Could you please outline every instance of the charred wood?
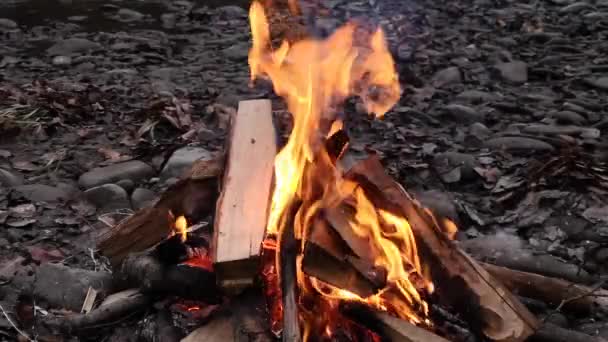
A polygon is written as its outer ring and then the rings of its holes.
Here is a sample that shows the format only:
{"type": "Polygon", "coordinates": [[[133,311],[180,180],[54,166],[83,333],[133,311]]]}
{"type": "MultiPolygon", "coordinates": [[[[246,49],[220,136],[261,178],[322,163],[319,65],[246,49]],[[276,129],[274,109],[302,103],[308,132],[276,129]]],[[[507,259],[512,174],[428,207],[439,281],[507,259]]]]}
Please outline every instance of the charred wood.
{"type": "Polygon", "coordinates": [[[373,310],[363,304],[353,303],[342,303],[340,309],[345,315],[353,320],[362,324],[379,335],[383,342],[448,342],[448,340],[423,328],[401,319],[391,316],[386,313],[373,310]]]}
{"type": "Polygon", "coordinates": [[[142,292],[148,294],[170,294],[182,297],[186,299],[193,299],[202,300],[208,303],[217,303],[219,300],[220,292],[216,285],[216,277],[214,272],[208,269],[201,267],[192,266],[185,264],[168,264],[161,262],[154,254],[142,253],[129,255],[124,261],[120,270],[115,277],[118,286],[123,288],[128,287],[135,287],[141,289],[142,292]]]}
{"type": "Polygon", "coordinates": [[[126,290],[124,295],[114,295],[115,299],[107,300],[102,305],[86,314],[76,314],[62,317],[52,316],[44,318],[42,324],[54,330],[58,330],[70,334],[79,334],[91,329],[96,329],[117,323],[131,315],[147,308],[151,302],[149,297],[139,292],[126,290]]]}
{"type": "Polygon", "coordinates": [[[297,266],[296,259],[299,253],[297,240],[295,238],[295,233],[293,228],[293,219],[301,204],[299,201],[291,204],[288,213],[291,221],[286,224],[279,237],[278,245],[279,247],[279,264],[280,283],[282,295],[283,315],[283,323],[282,342],[296,342],[301,341],[301,333],[299,325],[299,319],[297,297],[297,266]]]}

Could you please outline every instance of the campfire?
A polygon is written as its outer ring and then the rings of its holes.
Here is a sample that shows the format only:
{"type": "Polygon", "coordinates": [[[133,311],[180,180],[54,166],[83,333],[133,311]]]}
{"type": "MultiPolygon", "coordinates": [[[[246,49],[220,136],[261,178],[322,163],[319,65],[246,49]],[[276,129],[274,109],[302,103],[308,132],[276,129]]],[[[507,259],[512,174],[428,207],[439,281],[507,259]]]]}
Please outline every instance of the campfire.
{"type": "MultiPolygon", "coordinates": [[[[167,290],[168,283],[181,289],[173,294],[200,301],[184,306],[188,312],[219,305],[227,298],[237,305],[247,302],[243,296],[253,288],[262,288],[269,331],[286,341],[346,340],[351,341],[446,341],[443,337],[458,340],[458,335],[445,328],[452,312],[466,322],[474,333],[495,341],[523,341],[535,331],[538,322],[512,294],[452,241],[457,230],[455,223],[424,208],[385,172],[378,156],[369,150],[367,158],[357,161],[350,157],[348,128],[340,107],[348,98],[357,97],[369,113],[381,118],[401,97],[401,88],[382,29],[362,22],[348,22],[324,40],[310,38],[277,44],[273,41],[265,8],[255,0],[250,7],[250,22],[253,42],[249,57],[252,81],[263,79],[271,82],[276,93],[283,98],[292,117],[291,128],[287,141],[278,144],[270,100],[241,101],[237,113],[232,117],[226,152],[215,159],[198,161],[184,179],[171,187],[154,207],[145,209],[113,229],[99,244],[101,250],[131,283],[147,283],[150,290],[167,290]],[[204,225],[192,225],[214,211],[212,232],[204,225]],[[155,271],[140,271],[152,265],[155,271]]],[[[223,325],[207,323],[189,341],[202,341],[223,325]]]]}

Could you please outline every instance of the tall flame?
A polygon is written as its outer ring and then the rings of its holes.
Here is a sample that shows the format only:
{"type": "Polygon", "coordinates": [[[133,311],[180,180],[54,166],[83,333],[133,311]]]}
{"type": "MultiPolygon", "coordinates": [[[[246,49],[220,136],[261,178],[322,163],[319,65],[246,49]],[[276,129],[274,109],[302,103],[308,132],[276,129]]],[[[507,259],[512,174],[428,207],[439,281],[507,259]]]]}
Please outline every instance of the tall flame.
{"type": "MultiPolygon", "coordinates": [[[[324,300],[323,307],[336,310],[338,300],[351,300],[364,302],[378,309],[387,311],[416,323],[425,321],[427,305],[418,291],[422,289],[432,293],[432,283],[423,277],[423,271],[409,223],[404,217],[375,208],[362,189],[344,178],[332,162],[323,143],[330,134],[341,128],[342,122],[336,118],[336,109],[348,96],[359,95],[368,111],[380,117],[398,101],[401,92],[393,61],[386,45],[383,31],[379,28],[370,33],[363,25],[348,22],[325,40],[304,39],[291,45],[285,40],[275,51],[272,46],[268,22],[262,5],[255,0],[250,7],[250,20],[253,42],[249,55],[251,78],[267,77],[272,81],[275,92],[285,99],[294,120],[293,129],[286,144],[275,158],[275,185],[267,227],[267,235],[278,236],[283,229],[294,229],[294,234],[304,245],[315,216],[323,209],[335,208],[346,200],[354,207],[355,213],[349,223],[356,235],[370,241],[375,253],[374,264],[387,270],[387,287],[370,297],[362,298],[343,289],[339,289],[307,276],[298,269],[298,283],[301,296],[313,295],[324,300]],[[303,202],[290,226],[286,226],[288,206],[296,200],[303,202]]],[[[305,329],[304,338],[310,335],[312,329],[326,334],[333,330],[326,320],[322,324],[318,313],[303,318],[305,329]]],[[[304,308],[301,315],[308,314],[304,308]]]]}

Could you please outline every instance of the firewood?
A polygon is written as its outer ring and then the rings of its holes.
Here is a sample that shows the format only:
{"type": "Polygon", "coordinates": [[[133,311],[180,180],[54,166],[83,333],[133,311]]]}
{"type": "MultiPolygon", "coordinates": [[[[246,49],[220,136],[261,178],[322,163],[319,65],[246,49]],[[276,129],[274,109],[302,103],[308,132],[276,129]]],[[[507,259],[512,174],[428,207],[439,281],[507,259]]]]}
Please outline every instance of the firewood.
{"type": "Polygon", "coordinates": [[[591,336],[587,334],[572,330],[567,329],[551,324],[546,323],[533,335],[529,339],[530,342],[608,342],[607,340],[601,337],[597,336],[591,336]]]}
{"type": "Polygon", "coordinates": [[[120,270],[115,276],[115,280],[118,286],[122,288],[129,287],[135,287],[140,289],[142,293],[151,294],[169,294],[179,296],[183,298],[190,299],[202,300],[210,304],[219,302],[220,292],[216,285],[216,277],[213,271],[205,269],[201,267],[196,267],[183,264],[167,264],[162,262],[152,253],[145,252],[130,254],[124,261],[120,270]]]}
{"type": "Polygon", "coordinates": [[[521,249],[514,250],[510,244],[506,243],[489,243],[488,236],[460,242],[460,246],[467,251],[477,259],[500,266],[521,271],[534,273],[567,280],[577,283],[591,284],[599,280],[596,276],[591,275],[579,266],[565,262],[554,256],[549,254],[544,254],[536,255],[529,250],[521,249]]]}
{"type": "Polygon", "coordinates": [[[365,298],[376,293],[386,285],[386,271],[374,267],[373,263],[368,263],[355,256],[350,248],[326,220],[319,216],[314,222],[304,248],[302,263],[302,271],[308,275],[340,288],[348,290],[365,298]]]}
{"type": "Polygon", "coordinates": [[[349,318],[363,325],[379,335],[383,341],[398,342],[449,342],[448,340],[432,332],[417,326],[407,321],[397,318],[386,313],[377,311],[359,303],[349,303],[345,302],[340,304],[340,310],[349,318]]]}
{"type": "Polygon", "coordinates": [[[289,213],[286,228],[282,231],[278,242],[279,248],[279,264],[280,284],[282,296],[283,314],[282,319],[283,323],[282,342],[298,342],[302,339],[299,323],[299,319],[297,297],[297,264],[296,260],[299,252],[298,247],[298,243],[295,238],[295,233],[293,228],[293,223],[295,215],[302,203],[298,201],[291,204],[287,212],[289,213]]]}
{"type": "Polygon", "coordinates": [[[451,305],[466,318],[469,324],[478,332],[495,341],[523,341],[532,334],[538,325],[536,318],[501,284],[471,258],[459,249],[445,234],[449,227],[436,219],[409,196],[401,186],[386,174],[377,156],[373,156],[355,165],[344,177],[357,181],[364,190],[372,202],[378,207],[403,215],[410,222],[418,247],[418,251],[428,267],[439,298],[451,305]]]}
{"type": "Polygon", "coordinates": [[[251,285],[258,272],[258,262],[261,251],[261,245],[265,232],[271,194],[274,162],[277,151],[276,141],[277,137],[273,123],[270,100],[240,101],[238,112],[232,119],[231,129],[227,140],[228,148],[227,161],[222,184],[221,194],[218,200],[214,227],[213,260],[220,284],[223,288],[235,290],[251,285]]]}
{"type": "Polygon", "coordinates": [[[269,342],[274,340],[271,336],[268,324],[268,317],[264,314],[266,313],[263,295],[258,289],[250,288],[244,290],[241,294],[233,298],[223,307],[216,313],[212,315],[211,320],[205,325],[195,330],[188,336],[180,341],[182,342],[206,342],[210,341],[227,342],[269,342]]]}
{"type": "Polygon", "coordinates": [[[214,160],[200,160],[194,163],[190,170],[184,174],[184,178],[168,188],[154,206],[144,208],[101,235],[97,245],[101,253],[109,259],[114,268],[119,267],[124,258],[130,253],[143,251],[155,245],[167,237],[171,231],[174,217],[182,215],[189,217],[191,222],[198,221],[213,212],[218,193],[217,189],[218,185],[217,178],[221,172],[224,160],[222,155],[218,155],[214,160]]]}
{"type": "Polygon", "coordinates": [[[574,283],[564,280],[526,272],[519,271],[486,263],[480,264],[491,274],[498,279],[508,288],[517,295],[538,299],[554,307],[560,307],[564,310],[583,315],[591,314],[595,309],[608,310],[608,290],[595,287],[594,288],[574,283]]]}
{"type": "Polygon", "coordinates": [[[102,305],[86,314],[76,314],[62,317],[51,315],[45,317],[41,323],[49,328],[71,334],[76,334],[83,333],[88,330],[94,329],[114,323],[134,313],[142,310],[149,306],[152,300],[149,297],[141,293],[127,290],[125,295],[119,298],[115,295],[116,299],[104,302],[102,305]]]}

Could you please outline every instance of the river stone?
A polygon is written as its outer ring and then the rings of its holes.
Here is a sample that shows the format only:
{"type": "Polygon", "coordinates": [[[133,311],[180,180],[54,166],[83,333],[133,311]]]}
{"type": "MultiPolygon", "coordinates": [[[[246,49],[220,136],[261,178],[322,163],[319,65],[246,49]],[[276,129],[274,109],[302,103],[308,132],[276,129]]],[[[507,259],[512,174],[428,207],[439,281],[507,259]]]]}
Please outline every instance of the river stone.
{"type": "Polygon", "coordinates": [[[103,212],[108,212],[123,209],[131,208],[131,206],[127,192],[121,187],[115,184],[106,184],[94,187],[84,192],[85,197],[89,202],[93,204],[103,212]]]}
{"type": "Polygon", "coordinates": [[[154,169],[142,161],[134,160],[103,167],[95,168],[81,175],[78,182],[81,187],[85,189],[108,183],[114,183],[124,179],[129,179],[135,182],[144,180],[154,175],[154,169]]]}
{"type": "Polygon", "coordinates": [[[71,192],[64,188],[56,187],[51,186],[42,184],[31,184],[29,185],[23,185],[15,187],[15,190],[23,195],[24,197],[33,202],[50,202],[67,201],[73,197],[71,192]]]}
{"type": "Polygon", "coordinates": [[[554,147],[548,143],[543,141],[531,138],[523,137],[496,137],[488,140],[484,142],[484,147],[496,150],[503,150],[503,149],[512,153],[527,153],[537,151],[553,151],[554,147]]]}
{"type": "Polygon", "coordinates": [[[484,115],[480,113],[475,109],[468,106],[463,105],[459,104],[449,104],[444,107],[445,112],[454,119],[458,122],[472,123],[476,122],[480,122],[484,121],[484,115]]]}
{"type": "Polygon", "coordinates": [[[203,148],[187,146],[183,148],[176,150],[168,160],[161,173],[160,178],[164,181],[170,178],[176,177],[177,178],[181,176],[185,171],[189,169],[196,160],[201,159],[208,159],[212,158],[212,153],[203,148]]]}
{"type": "Polygon", "coordinates": [[[148,206],[156,199],[156,194],[152,191],[148,189],[144,188],[138,188],[133,191],[131,198],[131,202],[135,210],[138,210],[148,206]]]}
{"type": "Polygon", "coordinates": [[[18,26],[18,24],[14,21],[10,19],[6,18],[0,18],[0,28],[7,29],[16,29],[18,26]]]}
{"type": "Polygon", "coordinates": [[[439,88],[448,85],[462,82],[462,76],[461,72],[459,68],[454,66],[455,67],[449,67],[439,71],[435,73],[433,77],[431,82],[434,87],[439,88]]]}
{"type": "Polygon", "coordinates": [[[52,56],[63,55],[61,56],[66,56],[74,54],[78,54],[101,49],[101,45],[84,38],[69,38],[60,41],[56,43],[48,49],[47,48],[47,53],[52,56]]]}
{"type": "Polygon", "coordinates": [[[504,81],[515,84],[522,84],[528,81],[528,77],[527,64],[522,61],[513,61],[509,62],[496,64],[495,68],[498,72],[500,76],[504,81]]]}
{"type": "Polygon", "coordinates": [[[6,187],[14,187],[22,184],[23,182],[23,177],[15,171],[11,171],[0,168],[0,185],[2,185],[6,187]]]}

